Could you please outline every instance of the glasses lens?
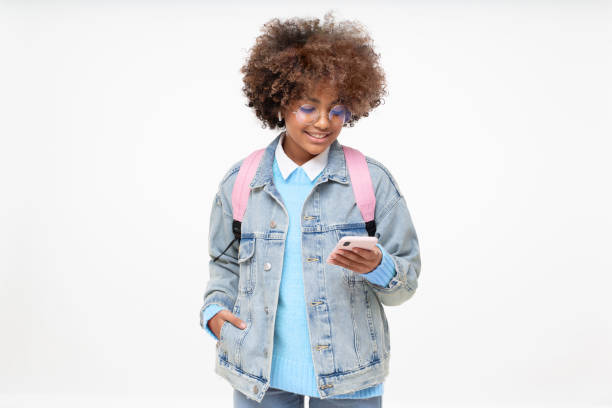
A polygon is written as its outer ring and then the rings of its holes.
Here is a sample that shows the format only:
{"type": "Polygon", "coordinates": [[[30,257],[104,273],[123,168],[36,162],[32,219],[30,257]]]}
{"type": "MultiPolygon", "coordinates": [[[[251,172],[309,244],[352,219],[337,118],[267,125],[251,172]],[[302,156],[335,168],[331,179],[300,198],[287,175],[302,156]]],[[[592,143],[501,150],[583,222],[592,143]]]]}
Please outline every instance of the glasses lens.
{"type": "Polygon", "coordinates": [[[311,105],[305,104],[300,107],[297,112],[297,119],[303,123],[307,123],[307,124],[315,122],[318,118],[318,111],[315,107],[311,105]]]}
{"type": "Polygon", "coordinates": [[[330,112],[329,116],[330,120],[330,121],[335,122],[342,124],[346,123],[350,118],[351,115],[349,110],[348,109],[345,105],[336,105],[330,112]]]}

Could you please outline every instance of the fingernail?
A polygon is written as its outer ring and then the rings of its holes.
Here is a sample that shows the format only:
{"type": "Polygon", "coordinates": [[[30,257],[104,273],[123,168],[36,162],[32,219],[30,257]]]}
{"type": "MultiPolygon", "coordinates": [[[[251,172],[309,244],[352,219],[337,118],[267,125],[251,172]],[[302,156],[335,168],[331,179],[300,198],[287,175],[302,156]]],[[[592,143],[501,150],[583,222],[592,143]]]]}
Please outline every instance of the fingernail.
{"type": "Polygon", "coordinates": [[[242,329],[246,328],[246,324],[243,322],[241,323],[240,324],[240,328],[242,328],[242,329]]]}

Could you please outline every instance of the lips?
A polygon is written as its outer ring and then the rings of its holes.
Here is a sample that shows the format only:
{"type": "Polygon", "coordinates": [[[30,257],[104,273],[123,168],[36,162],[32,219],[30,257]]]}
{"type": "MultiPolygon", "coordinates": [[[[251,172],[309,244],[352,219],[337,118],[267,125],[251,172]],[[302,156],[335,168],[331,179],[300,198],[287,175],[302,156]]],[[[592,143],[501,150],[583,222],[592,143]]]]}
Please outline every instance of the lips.
{"type": "Polygon", "coordinates": [[[323,139],[329,136],[332,133],[320,134],[315,134],[305,131],[303,131],[307,134],[312,137],[319,139],[323,139]]]}

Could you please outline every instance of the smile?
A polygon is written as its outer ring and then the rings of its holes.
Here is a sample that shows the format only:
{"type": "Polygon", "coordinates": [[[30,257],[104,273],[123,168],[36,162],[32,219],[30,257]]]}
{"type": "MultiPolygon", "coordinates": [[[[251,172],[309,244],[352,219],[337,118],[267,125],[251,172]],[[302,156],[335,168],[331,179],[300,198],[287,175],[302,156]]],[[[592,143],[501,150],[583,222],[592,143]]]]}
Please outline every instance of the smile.
{"type": "Polygon", "coordinates": [[[332,133],[322,134],[311,133],[304,131],[305,133],[311,137],[318,139],[324,139],[330,135],[332,133]]]}

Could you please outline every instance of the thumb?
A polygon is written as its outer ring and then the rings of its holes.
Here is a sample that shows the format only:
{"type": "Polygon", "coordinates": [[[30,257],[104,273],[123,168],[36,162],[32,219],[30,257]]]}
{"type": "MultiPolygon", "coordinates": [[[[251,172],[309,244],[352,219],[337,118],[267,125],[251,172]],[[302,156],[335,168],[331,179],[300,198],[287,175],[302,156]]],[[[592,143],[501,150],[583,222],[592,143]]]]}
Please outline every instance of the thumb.
{"type": "Polygon", "coordinates": [[[241,329],[245,329],[246,327],[246,326],[245,322],[232,313],[229,319],[228,320],[235,326],[241,329]]]}

